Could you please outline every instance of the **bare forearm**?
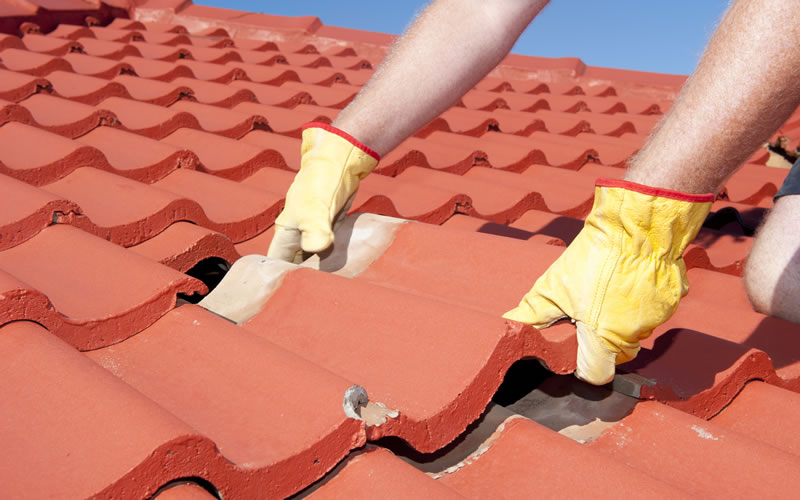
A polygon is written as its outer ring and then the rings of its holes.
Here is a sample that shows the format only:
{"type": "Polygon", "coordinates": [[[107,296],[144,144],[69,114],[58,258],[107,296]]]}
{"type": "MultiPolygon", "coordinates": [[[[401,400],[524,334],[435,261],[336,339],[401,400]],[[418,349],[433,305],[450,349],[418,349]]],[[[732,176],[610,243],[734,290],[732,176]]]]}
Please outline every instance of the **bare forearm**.
{"type": "Polygon", "coordinates": [[[783,21],[795,17],[800,2],[780,0],[739,0],[731,7],[710,42],[694,74],[690,77],[670,113],[651,136],[643,149],[631,162],[625,178],[630,181],[692,193],[715,192],[734,171],[762,144],[766,141],[800,104],[800,25],[783,21]]]}
{"type": "Polygon", "coordinates": [[[352,103],[340,113],[334,124],[360,140],[382,155],[390,151],[410,135],[448,108],[498,64],[509,51],[523,30],[549,0],[437,0],[431,4],[394,46],[391,53],[352,103]]]}

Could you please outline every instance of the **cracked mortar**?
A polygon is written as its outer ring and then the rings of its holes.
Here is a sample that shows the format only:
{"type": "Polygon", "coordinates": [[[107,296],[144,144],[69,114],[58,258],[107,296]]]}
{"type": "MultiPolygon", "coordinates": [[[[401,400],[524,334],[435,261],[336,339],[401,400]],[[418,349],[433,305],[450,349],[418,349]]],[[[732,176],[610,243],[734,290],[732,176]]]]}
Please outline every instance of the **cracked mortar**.
{"type": "Polygon", "coordinates": [[[494,443],[496,441],[500,438],[507,424],[513,420],[524,417],[516,415],[512,415],[505,420],[499,425],[494,433],[480,445],[476,451],[471,454],[465,459],[454,465],[438,473],[427,473],[432,479],[439,479],[453,473],[457,472],[464,467],[470,465],[476,461],[490,449],[494,443]]]}

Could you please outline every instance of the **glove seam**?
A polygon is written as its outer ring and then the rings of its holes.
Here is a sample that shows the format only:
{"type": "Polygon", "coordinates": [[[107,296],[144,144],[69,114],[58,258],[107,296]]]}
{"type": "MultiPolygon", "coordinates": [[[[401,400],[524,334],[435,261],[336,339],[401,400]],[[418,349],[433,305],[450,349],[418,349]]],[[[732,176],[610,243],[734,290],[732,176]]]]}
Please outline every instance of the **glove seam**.
{"type": "Polygon", "coordinates": [[[372,157],[379,162],[381,157],[378,153],[348,133],[330,124],[319,122],[310,122],[302,125],[302,132],[309,128],[319,128],[338,136],[344,139],[354,147],[362,151],[372,157]]]}
{"type": "Polygon", "coordinates": [[[595,185],[599,187],[618,188],[647,195],[693,203],[711,203],[714,199],[714,195],[710,193],[698,194],[685,193],[678,191],[645,185],[619,179],[598,178],[595,185]]]}
{"type": "MultiPolygon", "coordinates": [[[[329,214],[328,213],[329,220],[329,224],[332,225],[340,207],[335,214],[334,211],[335,207],[335,199],[338,192],[339,194],[346,176],[350,175],[349,171],[354,151],[357,147],[352,146],[346,157],[345,166],[341,171],[335,190],[331,194],[328,204],[329,214]]],[[[353,193],[358,189],[360,183],[357,179],[355,189],[353,193]]],[[[345,200],[349,199],[350,193],[345,200]]]]}
{"type": "Polygon", "coordinates": [[[624,237],[624,233],[619,227],[619,216],[625,197],[625,190],[615,210],[617,227],[614,228],[617,233],[614,238],[609,239],[612,247],[606,256],[603,263],[597,285],[598,293],[595,294],[590,311],[588,325],[596,330],[599,324],[599,320],[606,293],[622,253],[622,240],[624,237]]]}

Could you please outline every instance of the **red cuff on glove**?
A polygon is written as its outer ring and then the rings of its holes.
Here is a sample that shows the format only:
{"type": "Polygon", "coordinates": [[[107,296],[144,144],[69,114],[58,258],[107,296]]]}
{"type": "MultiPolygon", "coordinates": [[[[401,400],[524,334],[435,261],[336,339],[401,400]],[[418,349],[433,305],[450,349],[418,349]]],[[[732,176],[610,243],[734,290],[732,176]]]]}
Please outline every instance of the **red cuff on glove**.
{"type": "Polygon", "coordinates": [[[596,186],[601,187],[621,188],[641,193],[647,195],[662,197],[681,201],[701,203],[710,202],[714,201],[714,194],[694,194],[684,193],[663,188],[648,186],[618,179],[599,178],[596,182],[596,186]]]}
{"type": "Polygon", "coordinates": [[[376,152],[349,134],[329,124],[320,122],[310,122],[303,125],[302,130],[305,130],[309,128],[320,128],[337,135],[343,138],[372,157],[377,161],[380,161],[380,155],[376,152]]]}

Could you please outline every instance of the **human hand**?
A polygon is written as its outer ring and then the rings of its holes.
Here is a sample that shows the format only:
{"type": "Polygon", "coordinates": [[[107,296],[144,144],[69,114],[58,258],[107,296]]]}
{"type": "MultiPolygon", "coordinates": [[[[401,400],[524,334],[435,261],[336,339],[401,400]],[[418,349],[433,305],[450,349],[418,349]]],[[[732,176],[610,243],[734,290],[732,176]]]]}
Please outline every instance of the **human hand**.
{"type": "Polygon", "coordinates": [[[298,263],[302,258],[302,252],[317,253],[326,249],[333,243],[335,226],[344,217],[352,202],[361,180],[373,170],[379,161],[379,155],[346,133],[330,125],[321,123],[308,123],[303,129],[301,152],[301,167],[287,193],[285,206],[275,223],[275,233],[267,255],[281,260],[298,263]]]}
{"type": "Polygon", "coordinates": [[[687,245],[694,239],[711,207],[713,195],[686,194],[619,180],[599,179],[596,186],[594,204],[582,230],[565,251],[537,281],[518,306],[505,314],[505,318],[544,328],[563,318],[569,318],[577,323],[578,348],[576,377],[596,385],[606,384],[614,378],[615,365],[634,359],[640,348],[639,341],[649,336],[655,328],[670,318],[689,289],[682,255],[687,245]]]}

